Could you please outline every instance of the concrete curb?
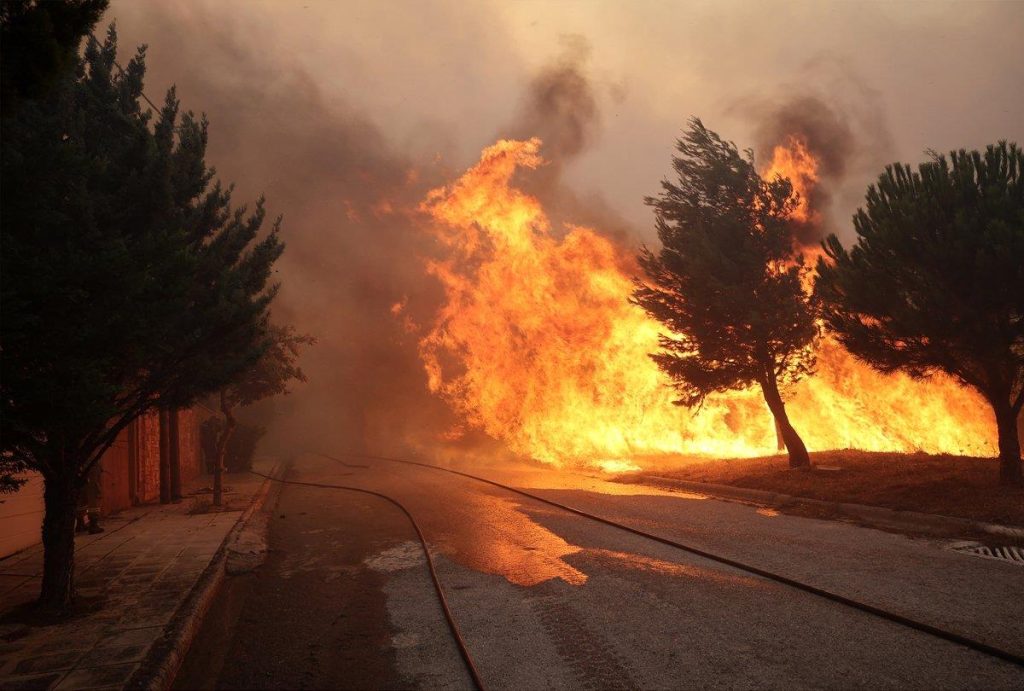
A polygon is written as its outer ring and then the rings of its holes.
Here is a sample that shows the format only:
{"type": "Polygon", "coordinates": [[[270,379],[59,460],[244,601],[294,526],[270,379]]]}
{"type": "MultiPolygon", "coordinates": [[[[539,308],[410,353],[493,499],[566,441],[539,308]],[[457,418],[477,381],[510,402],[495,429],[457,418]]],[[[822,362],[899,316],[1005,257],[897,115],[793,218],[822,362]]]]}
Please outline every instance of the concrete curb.
{"type": "Polygon", "coordinates": [[[966,519],[865,505],[812,499],[780,493],[718,484],[684,480],[654,475],[645,475],[641,478],[627,481],[637,484],[647,484],[672,487],[725,499],[777,507],[784,506],[794,506],[828,510],[842,517],[853,519],[876,526],[904,529],[931,534],[968,531],[1015,538],[1024,538],[1024,528],[982,522],[966,519]]]}
{"type": "Polygon", "coordinates": [[[162,691],[171,687],[183,661],[202,624],[204,618],[226,577],[226,567],[231,545],[238,537],[257,511],[263,507],[275,488],[279,491],[280,485],[272,480],[281,478],[290,469],[291,460],[277,464],[269,474],[273,479],[267,479],[262,483],[248,506],[225,537],[216,553],[166,627],[162,637],[153,644],[142,663],[125,686],[126,689],[139,689],[149,691],[162,691]]]}

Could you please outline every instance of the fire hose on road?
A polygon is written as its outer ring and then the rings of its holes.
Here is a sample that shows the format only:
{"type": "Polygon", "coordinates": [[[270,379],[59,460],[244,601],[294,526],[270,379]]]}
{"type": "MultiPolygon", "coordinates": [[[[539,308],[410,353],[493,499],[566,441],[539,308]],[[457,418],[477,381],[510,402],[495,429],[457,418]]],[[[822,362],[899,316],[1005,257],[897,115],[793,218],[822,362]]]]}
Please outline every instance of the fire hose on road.
{"type": "MultiPolygon", "coordinates": [[[[486,691],[467,646],[455,621],[437,575],[435,565],[425,538],[415,519],[405,506],[390,496],[372,490],[351,486],[279,479],[251,470],[252,474],[283,484],[350,491],[361,493],[377,497],[386,501],[398,508],[409,520],[420,542],[434,587],[444,613],[446,620],[467,670],[477,689],[486,691]]],[[[355,466],[341,462],[350,467],[368,467],[366,466],[355,466]]]]}
{"type": "MultiPolygon", "coordinates": [[[[453,469],[413,460],[359,453],[343,453],[344,458],[373,460],[410,465],[446,472],[484,483],[570,513],[692,554],[831,601],[905,627],[1010,663],[1024,669],[1024,656],[994,646],[957,633],[940,628],[779,574],[658,535],[483,477],[453,469]]],[[[286,480],[277,480],[285,484],[355,491],[381,498],[399,508],[412,524],[423,549],[434,587],[440,601],[446,620],[467,670],[477,687],[482,691],[484,687],[477,669],[452,613],[439,580],[425,537],[411,513],[397,500],[382,493],[354,486],[286,480]]],[[[320,452],[312,453],[350,468],[367,468],[370,466],[350,463],[341,458],[320,452]]]]}

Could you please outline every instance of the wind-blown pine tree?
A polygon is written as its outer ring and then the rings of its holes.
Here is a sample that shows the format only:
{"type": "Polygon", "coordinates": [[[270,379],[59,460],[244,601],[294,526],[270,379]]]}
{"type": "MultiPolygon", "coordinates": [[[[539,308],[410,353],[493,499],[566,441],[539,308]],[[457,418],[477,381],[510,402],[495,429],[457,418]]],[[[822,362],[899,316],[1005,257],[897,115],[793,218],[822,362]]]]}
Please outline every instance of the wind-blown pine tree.
{"type": "Polygon", "coordinates": [[[813,345],[817,332],[811,303],[801,286],[802,260],[794,250],[790,217],[797,202],[790,183],[782,177],[766,181],[757,174],[750,151],[744,155],[694,118],[677,145],[678,155],[672,158],[678,182],[663,181],[661,195],[645,199],[655,211],[658,236],[663,246],[657,254],[644,247],[638,259],[646,275],[637,280],[632,301],[668,328],[660,337],[661,351],[650,356],[670,378],[681,398],[676,403],[690,407],[699,406],[709,394],[759,385],[795,468],[811,463],[804,443],[788,419],[780,387],[809,373],[814,363],[813,345]]]}
{"type": "Polygon", "coordinates": [[[848,350],[883,372],[902,371],[919,378],[942,371],[981,393],[992,407],[997,425],[1001,482],[1008,484],[1021,484],[1021,456],[1017,422],[1024,405],[1024,154],[1017,145],[1001,142],[982,151],[955,151],[948,157],[937,155],[914,171],[909,165],[892,164],[867,191],[866,203],[853,218],[858,241],[848,252],[833,234],[823,243],[828,260],[818,260],[816,290],[822,300],[824,320],[848,350]]]}

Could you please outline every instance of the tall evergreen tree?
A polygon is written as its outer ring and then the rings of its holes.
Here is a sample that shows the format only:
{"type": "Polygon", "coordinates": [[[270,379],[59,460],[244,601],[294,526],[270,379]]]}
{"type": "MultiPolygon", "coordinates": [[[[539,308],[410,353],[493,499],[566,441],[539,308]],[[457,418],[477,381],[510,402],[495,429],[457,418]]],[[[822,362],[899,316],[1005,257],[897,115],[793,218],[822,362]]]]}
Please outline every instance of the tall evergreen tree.
{"type": "Polygon", "coordinates": [[[663,248],[656,254],[644,247],[638,259],[647,276],[637,280],[632,301],[668,328],[660,338],[661,351],[650,356],[670,378],[681,397],[677,404],[698,407],[708,394],[759,385],[788,451],[792,468],[810,465],[806,447],[788,418],[779,385],[794,382],[813,369],[813,344],[817,331],[811,305],[801,286],[802,260],[794,250],[790,217],[798,201],[789,182],[782,178],[766,181],[757,174],[751,152],[742,153],[694,118],[677,146],[678,155],[672,158],[678,182],[663,181],[661,195],[644,200],[655,209],[657,232],[663,248]]]}
{"type": "Polygon", "coordinates": [[[44,569],[40,602],[61,609],[73,596],[75,510],[86,475],[129,423],[156,406],[182,407],[223,386],[259,359],[267,344],[267,312],[276,289],[268,284],[272,266],[283,250],[276,227],[261,235],[264,213],[262,201],[251,214],[230,208],[229,193],[213,182],[214,173],[204,164],[208,124],[189,113],[181,114],[172,88],[157,115],[140,107],[145,66],[141,48],[122,73],[115,65],[116,35],[112,28],[102,46],[91,39],[75,69],[38,99],[26,99],[3,122],[0,293],[4,327],[0,336],[0,475],[33,468],[44,477],[44,569]]]}
{"type": "Polygon", "coordinates": [[[1016,144],[998,143],[981,152],[962,150],[934,157],[914,170],[908,165],[892,164],[867,191],[866,204],[853,218],[858,241],[848,252],[833,234],[823,243],[829,260],[818,260],[816,290],[823,300],[825,322],[849,350],[883,372],[902,371],[919,378],[942,371],[981,393],[992,407],[997,425],[1001,482],[1020,485],[1022,474],[1017,422],[1024,404],[1024,154],[1016,144]]]}
{"type": "Polygon", "coordinates": [[[82,38],[89,33],[109,4],[109,0],[4,0],[0,5],[0,91],[0,108],[5,115],[15,110],[22,98],[39,98],[69,73],[74,71],[82,38]]]}

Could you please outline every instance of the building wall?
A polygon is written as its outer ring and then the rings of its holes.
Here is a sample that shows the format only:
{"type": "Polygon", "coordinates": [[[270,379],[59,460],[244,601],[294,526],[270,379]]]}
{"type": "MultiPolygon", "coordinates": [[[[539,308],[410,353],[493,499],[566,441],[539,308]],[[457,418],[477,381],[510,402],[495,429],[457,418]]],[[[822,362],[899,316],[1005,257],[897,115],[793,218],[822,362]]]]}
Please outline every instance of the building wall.
{"type": "Polygon", "coordinates": [[[41,525],[44,511],[43,498],[43,481],[41,476],[36,473],[30,473],[27,477],[28,481],[14,494],[0,494],[0,558],[4,557],[41,541],[41,525]]]}
{"type": "Polygon", "coordinates": [[[135,423],[135,438],[134,442],[136,483],[135,504],[141,504],[158,502],[160,498],[160,435],[159,412],[151,411],[138,419],[135,423]]]}
{"type": "MultiPolygon", "coordinates": [[[[133,440],[130,446],[135,455],[134,470],[136,476],[135,485],[135,504],[142,504],[160,501],[160,428],[159,413],[154,411],[140,418],[134,423],[133,440]]],[[[201,408],[179,410],[178,430],[179,434],[179,459],[182,486],[186,486],[204,472],[200,447],[199,426],[207,414],[201,408]]],[[[116,466],[118,462],[116,458],[111,458],[111,467],[116,466]]],[[[107,462],[106,455],[102,461],[107,462]]]]}
{"type": "Polygon", "coordinates": [[[202,409],[194,408],[179,411],[180,464],[183,484],[187,483],[205,472],[201,451],[199,427],[207,415],[202,409]]]}
{"type": "Polygon", "coordinates": [[[121,432],[111,447],[101,459],[99,465],[101,494],[100,507],[105,514],[113,513],[131,507],[134,501],[131,473],[132,465],[131,432],[130,427],[121,432]]]}
{"type": "MultiPolygon", "coordinates": [[[[153,412],[138,419],[121,433],[99,463],[101,497],[98,505],[102,514],[109,515],[139,504],[159,502],[160,496],[160,436],[159,413],[153,412]]],[[[30,473],[26,484],[15,493],[0,495],[0,558],[35,544],[41,539],[41,524],[44,512],[42,477],[35,473],[30,473]]],[[[199,425],[210,414],[201,408],[179,411],[179,453],[182,483],[185,487],[205,471],[200,447],[199,425]]]]}

